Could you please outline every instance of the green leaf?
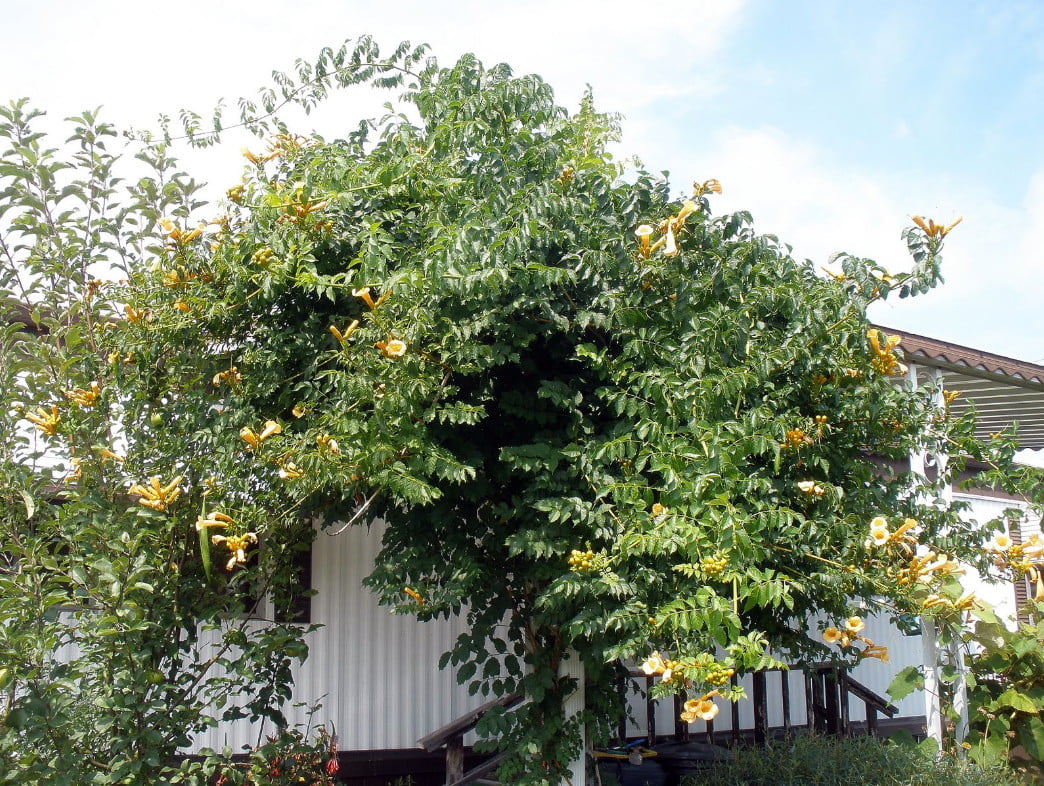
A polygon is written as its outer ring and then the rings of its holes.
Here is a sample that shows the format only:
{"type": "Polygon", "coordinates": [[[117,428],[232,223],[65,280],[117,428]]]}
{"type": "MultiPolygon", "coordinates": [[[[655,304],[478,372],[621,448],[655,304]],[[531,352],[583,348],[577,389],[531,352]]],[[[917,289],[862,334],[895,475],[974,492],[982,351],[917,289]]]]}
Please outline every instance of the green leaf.
{"type": "Polygon", "coordinates": [[[1018,721],[1016,728],[1019,741],[1029,755],[1038,762],[1044,761],[1044,723],[1038,715],[1018,721]]]}
{"type": "Polygon", "coordinates": [[[917,666],[907,666],[898,672],[886,690],[890,698],[896,701],[903,699],[915,690],[924,690],[924,676],[917,666]]]}
{"type": "Polygon", "coordinates": [[[1031,698],[1013,688],[1008,688],[991,704],[997,709],[1008,707],[1021,712],[1031,713],[1035,713],[1039,711],[1037,706],[1031,698]]]}

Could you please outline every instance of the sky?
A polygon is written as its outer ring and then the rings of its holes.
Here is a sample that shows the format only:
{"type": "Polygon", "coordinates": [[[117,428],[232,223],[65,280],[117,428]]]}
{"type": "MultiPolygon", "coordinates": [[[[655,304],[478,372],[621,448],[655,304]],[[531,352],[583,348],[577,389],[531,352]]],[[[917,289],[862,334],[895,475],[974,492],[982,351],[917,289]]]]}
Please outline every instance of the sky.
{"type": "MultiPolygon", "coordinates": [[[[25,96],[55,119],[101,106],[103,119],[121,126],[152,127],[158,114],[188,108],[207,115],[216,101],[255,95],[272,73],[364,33],[390,51],[401,40],[427,44],[444,66],[470,51],[486,63],[508,62],[517,73],[540,73],[555,89],[559,102],[573,109],[589,83],[600,109],[624,114],[621,154],[636,156],[651,171],[669,170],[675,193],[686,194],[694,180],[719,179],[725,192],[712,203],[716,211],[749,210],[759,231],[775,235],[820,267],[839,251],[875,259],[892,271],[910,268],[900,234],[915,214],[947,223],[964,216],[947,240],[942,271],[948,283],[926,296],[884,303],[870,314],[878,323],[1023,360],[1044,363],[1044,142],[1044,2],[753,0],[646,0],[638,2],[571,0],[420,2],[180,0],[163,4],[149,0],[0,0],[0,102],[25,96]]],[[[298,130],[336,139],[396,96],[358,90],[334,96],[319,113],[300,120],[298,130]]],[[[240,179],[240,139],[187,159],[214,198],[240,179]]]]}

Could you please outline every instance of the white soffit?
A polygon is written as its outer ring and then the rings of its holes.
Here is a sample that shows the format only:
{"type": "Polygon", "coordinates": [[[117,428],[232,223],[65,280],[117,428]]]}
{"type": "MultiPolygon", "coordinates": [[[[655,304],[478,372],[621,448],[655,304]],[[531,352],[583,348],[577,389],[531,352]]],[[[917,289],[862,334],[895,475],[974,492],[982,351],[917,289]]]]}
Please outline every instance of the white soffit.
{"type": "Polygon", "coordinates": [[[883,332],[902,336],[900,346],[906,362],[941,370],[944,390],[960,394],[949,406],[955,415],[962,415],[974,408],[977,418],[976,436],[983,438],[1015,425],[1020,448],[1037,450],[1044,449],[1044,366],[1030,363],[918,335],[880,327],[883,332]]]}

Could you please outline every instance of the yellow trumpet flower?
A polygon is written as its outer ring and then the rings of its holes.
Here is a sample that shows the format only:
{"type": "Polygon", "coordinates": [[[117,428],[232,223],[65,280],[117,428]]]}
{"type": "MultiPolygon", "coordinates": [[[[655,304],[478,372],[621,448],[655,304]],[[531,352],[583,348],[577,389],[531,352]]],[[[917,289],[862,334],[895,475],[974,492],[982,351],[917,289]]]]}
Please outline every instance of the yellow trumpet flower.
{"type": "Polygon", "coordinates": [[[82,468],[80,460],[76,458],[71,458],[71,464],[72,468],[68,475],[63,480],[64,483],[72,483],[82,478],[82,468]]]}
{"type": "Polygon", "coordinates": [[[841,642],[843,638],[846,638],[842,632],[837,628],[833,626],[829,626],[823,631],[822,638],[826,643],[831,644],[841,642]]]}
{"type": "Polygon", "coordinates": [[[693,187],[693,197],[699,197],[711,193],[722,194],[722,186],[718,180],[713,178],[702,182],[694,182],[693,187]]]}
{"type": "Polygon", "coordinates": [[[651,225],[643,224],[638,227],[634,233],[639,242],[639,252],[643,258],[647,258],[651,252],[651,237],[655,230],[651,225]]]}
{"type": "Polygon", "coordinates": [[[125,305],[124,308],[125,313],[129,322],[133,323],[137,322],[146,317],[146,311],[135,308],[129,305],[125,305]]]}
{"type": "Polygon", "coordinates": [[[812,480],[806,480],[802,481],[798,481],[797,486],[802,493],[812,496],[819,497],[824,495],[825,491],[824,487],[812,480]]]}
{"type": "Polygon", "coordinates": [[[260,435],[256,434],[250,427],[243,427],[239,433],[241,438],[254,450],[258,448],[262,442],[274,435],[282,433],[282,427],[276,421],[270,420],[266,422],[260,435]]]}
{"type": "Polygon", "coordinates": [[[409,596],[419,605],[424,605],[425,601],[422,595],[418,592],[409,587],[404,587],[404,592],[409,596]]]}
{"type": "Polygon", "coordinates": [[[719,712],[719,708],[713,700],[713,697],[720,695],[717,691],[713,691],[697,699],[691,699],[685,702],[683,711],[680,716],[683,721],[691,723],[697,719],[708,721],[712,720],[719,712]]]}
{"type": "Polygon", "coordinates": [[[953,228],[962,222],[963,217],[959,217],[949,225],[936,224],[933,220],[924,218],[920,216],[913,216],[912,221],[930,237],[944,238],[953,228]]]}
{"type": "Polygon", "coordinates": [[[651,654],[641,665],[641,671],[648,676],[663,674],[667,669],[667,664],[657,650],[651,654]]]}
{"type": "Polygon", "coordinates": [[[225,567],[228,572],[232,570],[238,565],[246,564],[246,550],[250,544],[256,544],[258,540],[255,534],[250,531],[239,536],[228,536],[216,535],[212,536],[211,541],[213,545],[219,545],[224,543],[226,547],[231,553],[231,557],[227,562],[225,567]]]}
{"type": "Polygon", "coordinates": [[[30,413],[24,417],[36,425],[39,431],[48,436],[54,436],[57,432],[61,418],[57,406],[52,405],[49,411],[42,407],[38,407],[35,413],[30,413]]]}
{"type": "Polygon", "coordinates": [[[898,376],[907,373],[907,367],[898,360],[894,353],[895,348],[899,345],[901,338],[897,335],[885,336],[883,345],[881,341],[881,332],[876,329],[870,329],[867,334],[874,355],[871,359],[871,364],[878,372],[888,376],[898,376]]]}
{"type": "Polygon", "coordinates": [[[65,390],[65,397],[74,404],[77,404],[82,407],[92,407],[98,403],[98,397],[101,396],[101,389],[96,382],[92,382],[90,391],[80,387],[75,387],[71,390],[65,390]]]}
{"type": "Polygon", "coordinates": [[[351,335],[359,325],[359,320],[353,320],[345,329],[342,333],[336,326],[332,325],[329,326],[330,333],[335,337],[339,344],[343,344],[351,335]]]}
{"type": "Polygon", "coordinates": [[[163,486],[158,476],[151,477],[147,486],[133,484],[130,488],[128,494],[139,496],[138,503],[145,507],[162,512],[166,512],[169,506],[181,493],[179,486],[183,476],[177,476],[168,484],[163,486]]]}
{"type": "Polygon", "coordinates": [[[870,644],[859,654],[861,658],[874,658],[884,662],[889,662],[888,648],[880,645],[870,644]]]}
{"type": "Polygon", "coordinates": [[[281,479],[290,480],[301,477],[303,474],[302,470],[295,464],[291,462],[287,462],[279,466],[280,468],[278,474],[281,479]]]}
{"type": "Polygon", "coordinates": [[[398,339],[389,338],[385,341],[376,342],[375,346],[379,349],[384,357],[393,358],[398,358],[402,357],[406,354],[407,348],[406,342],[398,339]]]}
{"type": "Polygon", "coordinates": [[[208,514],[205,513],[196,519],[195,530],[200,531],[206,528],[211,528],[218,527],[223,528],[235,522],[230,516],[219,512],[213,511],[208,514]]]}
{"type": "Polygon", "coordinates": [[[370,287],[366,286],[358,289],[352,288],[352,296],[361,298],[368,306],[372,311],[377,307],[370,293],[370,287]]]}
{"type": "Polygon", "coordinates": [[[983,548],[988,551],[1004,552],[1010,549],[1014,543],[1012,538],[1008,535],[1004,533],[997,533],[983,548]]]}
{"type": "Polygon", "coordinates": [[[845,624],[845,629],[851,633],[860,633],[865,627],[865,622],[860,616],[853,616],[846,619],[845,624]]]}
{"type": "Polygon", "coordinates": [[[336,439],[327,434],[319,435],[316,440],[319,447],[328,451],[332,454],[336,455],[340,454],[339,446],[336,439]]]}
{"type": "Polygon", "coordinates": [[[234,387],[238,385],[242,382],[243,378],[236,366],[231,366],[230,368],[214,375],[212,379],[212,385],[219,386],[224,383],[234,387]]]}

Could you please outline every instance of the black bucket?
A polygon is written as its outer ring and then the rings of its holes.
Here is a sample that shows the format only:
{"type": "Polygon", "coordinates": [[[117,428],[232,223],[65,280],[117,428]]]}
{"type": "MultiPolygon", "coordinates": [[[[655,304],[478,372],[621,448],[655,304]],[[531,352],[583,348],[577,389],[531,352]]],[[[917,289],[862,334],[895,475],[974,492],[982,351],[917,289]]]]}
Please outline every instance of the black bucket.
{"type": "Polygon", "coordinates": [[[682,777],[705,775],[713,768],[716,762],[726,762],[732,759],[732,752],[720,746],[694,742],[675,742],[656,746],[656,760],[666,773],[665,786],[679,786],[682,777]]]}
{"type": "Polygon", "coordinates": [[[658,762],[651,758],[646,758],[635,764],[623,759],[602,759],[598,761],[598,768],[604,786],[666,786],[668,776],[658,762]]]}

